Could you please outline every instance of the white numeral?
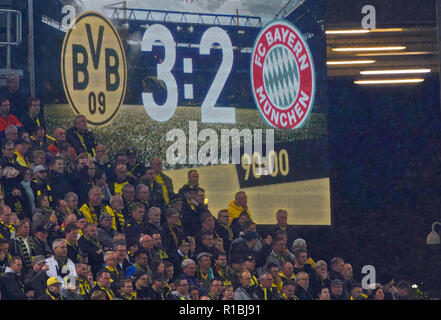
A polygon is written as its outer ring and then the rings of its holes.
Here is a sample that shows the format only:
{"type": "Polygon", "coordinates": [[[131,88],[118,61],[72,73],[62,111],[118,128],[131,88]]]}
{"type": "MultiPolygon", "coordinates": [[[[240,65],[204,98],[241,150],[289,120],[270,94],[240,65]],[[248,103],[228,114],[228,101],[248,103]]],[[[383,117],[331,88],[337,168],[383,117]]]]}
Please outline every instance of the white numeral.
{"type": "Polygon", "coordinates": [[[161,42],[165,49],[165,54],[164,61],[157,66],[157,75],[158,79],[163,80],[167,89],[167,97],[166,102],[162,105],[158,105],[154,100],[152,93],[142,93],[142,98],[144,107],[149,116],[154,120],[161,122],[164,122],[168,120],[174,115],[178,101],[178,93],[176,80],[171,72],[174,66],[176,58],[176,44],[170,31],[163,25],[156,24],[149,27],[144,34],[141,46],[141,50],[150,52],[154,43],[157,41],[161,42]]]}
{"type": "Polygon", "coordinates": [[[231,72],[234,58],[231,40],[226,31],[218,27],[211,27],[203,34],[200,45],[200,54],[209,55],[212,45],[218,43],[222,49],[223,55],[222,63],[208,92],[201,107],[201,114],[202,122],[207,123],[235,123],[235,108],[219,107],[214,107],[220,95],[231,72]]]}

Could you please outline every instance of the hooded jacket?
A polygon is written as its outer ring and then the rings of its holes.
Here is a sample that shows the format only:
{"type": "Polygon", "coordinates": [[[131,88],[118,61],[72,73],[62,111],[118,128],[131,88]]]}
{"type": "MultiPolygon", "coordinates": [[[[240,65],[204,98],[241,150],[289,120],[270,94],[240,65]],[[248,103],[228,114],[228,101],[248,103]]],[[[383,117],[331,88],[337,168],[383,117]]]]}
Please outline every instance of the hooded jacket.
{"type": "Polygon", "coordinates": [[[235,200],[233,200],[229,203],[228,210],[230,216],[229,219],[229,225],[231,226],[232,223],[234,219],[238,218],[242,212],[246,212],[251,220],[252,220],[252,217],[250,212],[248,208],[244,208],[240,206],[235,203],[235,200]]]}

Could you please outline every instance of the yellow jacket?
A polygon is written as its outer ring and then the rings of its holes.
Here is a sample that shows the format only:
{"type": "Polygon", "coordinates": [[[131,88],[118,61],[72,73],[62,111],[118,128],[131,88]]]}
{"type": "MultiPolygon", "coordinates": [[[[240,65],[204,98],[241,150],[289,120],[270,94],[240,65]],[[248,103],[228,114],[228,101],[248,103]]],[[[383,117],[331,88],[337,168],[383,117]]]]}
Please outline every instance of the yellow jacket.
{"type": "MultiPolygon", "coordinates": [[[[97,216],[96,215],[92,215],[91,211],[88,205],[84,204],[79,210],[84,216],[89,223],[93,223],[98,226],[99,225],[99,221],[97,216]]],[[[116,225],[115,215],[112,209],[107,205],[104,208],[106,212],[112,216],[112,228],[116,230],[117,230],[116,225]]]]}
{"type": "MultiPolygon", "coordinates": [[[[240,213],[244,212],[244,208],[240,206],[236,205],[235,200],[232,200],[229,204],[228,209],[227,209],[229,213],[229,225],[231,225],[231,224],[234,219],[239,217],[240,213]]],[[[248,208],[246,210],[251,220],[252,218],[251,214],[248,208]]]]}

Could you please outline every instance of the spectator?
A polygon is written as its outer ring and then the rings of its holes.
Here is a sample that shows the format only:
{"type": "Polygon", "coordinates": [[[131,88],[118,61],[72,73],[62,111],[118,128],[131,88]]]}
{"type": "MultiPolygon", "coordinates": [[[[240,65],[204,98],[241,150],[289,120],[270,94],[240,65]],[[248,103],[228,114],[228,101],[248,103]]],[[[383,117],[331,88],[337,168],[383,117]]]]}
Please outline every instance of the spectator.
{"type": "Polygon", "coordinates": [[[37,299],[40,300],[63,300],[63,298],[61,295],[61,283],[58,278],[54,277],[50,277],[47,281],[47,288],[44,294],[37,299]]]}
{"type": "Polygon", "coordinates": [[[344,287],[342,280],[338,279],[333,279],[330,284],[330,288],[331,300],[347,300],[349,299],[345,296],[344,287]]]}
{"type": "Polygon", "coordinates": [[[185,278],[179,277],[174,281],[175,287],[176,289],[170,293],[169,298],[169,300],[190,300],[190,298],[188,294],[188,289],[189,289],[187,280],[185,278]]]}
{"type": "Polygon", "coordinates": [[[125,232],[124,232],[127,238],[139,239],[142,234],[148,234],[147,230],[144,224],[143,218],[145,213],[145,209],[144,205],[138,202],[134,202],[131,208],[131,216],[126,221],[125,232]]]}
{"type": "Polygon", "coordinates": [[[253,297],[257,300],[279,300],[279,296],[277,290],[273,285],[273,278],[271,274],[269,273],[263,273],[259,278],[259,280],[260,284],[254,288],[253,297]]]}
{"type": "Polygon", "coordinates": [[[295,295],[299,300],[315,300],[315,297],[310,293],[309,282],[310,281],[308,273],[304,272],[300,272],[296,274],[295,281],[296,282],[295,295]]]}
{"type": "Polygon", "coordinates": [[[46,289],[48,276],[46,272],[49,268],[45,261],[45,257],[40,255],[33,257],[32,262],[32,267],[25,275],[23,281],[24,281],[25,291],[34,290],[34,297],[39,297],[43,295],[46,289]]]}
{"type": "Polygon", "coordinates": [[[7,98],[1,97],[0,98],[0,132],[5,130],[8,126],[12,124],[17,126],[18,127],[23,127],[22,123],[18,120],[16,116],[11,113],[10,112],[10,102],[7,98]]]}
{"type": "Polygon", "coordinates": [[[353,283],[351,288],[350,295],[350,300],[365,300],[369,297],[367,295],[363,293],[363,289],[360,283],[353,283]]]}
{"type": "Polygon", "coordinates": [[[20,79],[18,75],[12,72],[7,74],[6,79],[6,86],[0,88],[0,97],[4,97],[10,101],[11,105],[11,112],[17,117],[18,117],[26,112],[25,108],[27,95],[24,91],[20,85],[20,79]]]}
{"type": "Polygon", "coordinates": [[[153,157],[150,163],[150,164],[154,171],[155,175],[155,180],[161,185],[166,206],[167,205],[169,205],[170,201],[170,196],[174,194],[174,190],[173,183],[172,179],[163,172],[162,164],[162,160],[158,157],[153,157]]]}
{"type": "Polygon", "coordinates": [[[92,288],[91,293],[90,293],[92,297],[96,291],[101,291],[105,293],[106,295],[106,300],[112,300],[116,297],[113,291],[110,286],[111,286],[111,276],[109,270],[105,269],[101,269],[101,270],[97,272],[97,275],[96,280],[97,278],[96,285],[92,288]]]}
{"type": "Polygon", "coordinates": [[[240,214],[243,213],[247,214],[248,218],[252,221],[252,216],[248,207],[247,195],[244,191],[240,191],[235,194],[235,199],[230,202],[228,207],[229,217],[229,222],[230,226],[232,225],[234,220],[239,218],[240,214]]]}
{"type": "Polygon", "coordinates": [[[95,274],[101,269],[103,268],[103,249],[101,244],[98,239],[98,233],[97,228],[94,224],[89,222],[85,225],[84,232],[83,236],[80,237],[78,241],[79,248],[83,255],[87,260],[92,269],[92,273],[95,274]]]}
{"type": "Polygon", "coordinates": [[[2,299],[7,300],[28,300],[34,297],[35,292],[33,290],[25,291],[23,277],[21,273],[22,269],[22,261],[20,257],[15,256],[11,257],[9,266],[6,268],[5,273],[1,279],[2,294],[1,292],[2,299]]]}
{"type": "Polygon", "coordinates": [[[323,287],[320,292],[319,299],[317,300],[331,300],[330,296],[330,292],[328,287],[323,287]]]}
{"type": "Polygon", "coordinates": [[[46,123],[42,112],[41,111],[40,99],[36,97],[33,97],[28,99],[27,106],[27,110],[19,118],[23,126],[27,131],[32,132],[37,128],[42,127],[46,131],[46,123]]]}
{"type": "Polygon", "coordinates": [[[47,273],[48,277],[54,277],[58,278],[59,282],[65,287],[64,277],[69,277],[74,278],[77,276],[76,272],[75,265],[72,260],[67,257],[67,245],[66,240],[62,239],[57,239],[53,242],[52,247],[54,254],[50,257],[46,259],[46,263],[48,267],[47,273]]]}
{"type": "MultiPolygon", "coordinates": [[[[299,300],[297,296],[296,298],[295,292],[296,294],[296,284],[294,281],[290,280],[289,280],[285,282],[284,282],[282,290],[281,299],[282,300],[299,300]]],[[[311,300],[309,299],[302,299],[305,300],[311,300]]]]}
{"type": "Polygon", "coordinates": [[[253,290],[251,287],[251,274],[246,270],[242,270],[239,274],[239,278],[240,286],[235,290],[234,295],[234,300],[253,300],[253,290]]]}
{"type": "Polygon", "coordinates": [[[185,192],[189,190],[196,190],[199,186],[199,174],[197,170],[192,169],[188,171],[187,176],[188,180],[186,184],[185,184],[179,189],[178,194],[182,195],[180,196],[184,195],[185,192]]]}
{"type": "Polygon", "coordinates": [[[96,146],[95,137],[92,131],[89,131],[87,125],[87,118],[83,115],[77,115],[74,120],[74,126],[70,128],[66,131],[66,139],[69,144],[72,145],[78,155],[85,152],[89,158],[95,157],[95,148],[96,146]]]}
{"type": "Polygon", "coordinates": [[[135,149],[131,148],[126,152],[127,158],[127,174],[137,180],[145,173],[145,165],[138,160],[138,153],[135,149]]]}
{"type": "Polygon", "coordinates": [[[100,222],[99,226],[97,230],[98,235],[97,233],[98,240],[102,247],[104,251],[112,250],[113,246],[113,239],[119,234],[116,230],[112,228],[112,224],[114,217],[106,212],[100,216],[100,222]]]}

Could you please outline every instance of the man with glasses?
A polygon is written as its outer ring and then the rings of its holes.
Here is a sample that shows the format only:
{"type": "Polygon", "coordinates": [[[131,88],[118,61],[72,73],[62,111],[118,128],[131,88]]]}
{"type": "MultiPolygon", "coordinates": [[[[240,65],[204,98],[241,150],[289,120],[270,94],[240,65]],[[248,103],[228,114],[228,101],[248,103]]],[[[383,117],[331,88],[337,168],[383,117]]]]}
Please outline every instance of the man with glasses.
{"type": "Polygon", "coordinates": [[[210,282],[208,296],[210,299],[215,301],[220,300],[220,296],[222,292],[223,286],[222,280],[215,278],[210,282]]]}
{"type": "Polygon", "coordinates": [[[169,300],[190,300],[190,298],[188,294],[188,290],[189,288],[188,283],[186,279],[182,277],[178,277],[175,281],[174,283],[176,288],[174,291],[172,291],[168,297],[169,300]]]}

